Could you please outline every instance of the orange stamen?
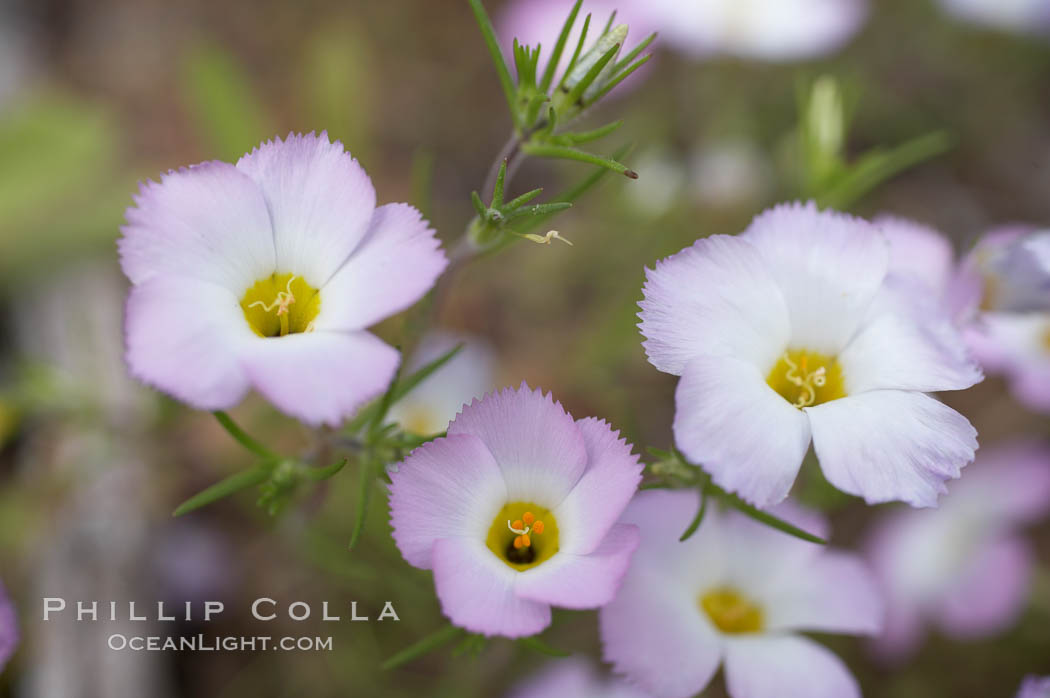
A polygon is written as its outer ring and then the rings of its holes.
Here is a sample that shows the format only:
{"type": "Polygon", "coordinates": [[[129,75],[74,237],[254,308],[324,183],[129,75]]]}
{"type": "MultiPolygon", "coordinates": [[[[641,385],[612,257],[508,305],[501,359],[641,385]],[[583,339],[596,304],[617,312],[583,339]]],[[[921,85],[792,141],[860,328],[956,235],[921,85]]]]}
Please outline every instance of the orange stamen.
{"type": "Polygon", "coordinates": [[[521,549],[524,545],[523,536],[517,536],[514,540],[513,544],[515,549],[521,549]]]}
{"type": "Polygon", "coordinates": [[[512,527],[519,530],[524,528],[524,525],[521,519],[517,519],[519,520],[515,520],[512,524],[512,527]]]}
{"type": "Polygon", "coordinates": [[[522,520],[526,526],[531,525],[535,519],[535,517],[532,512],[528,512],[528,511],[523,514],[522,520]]]}
{"type": "Polygon", "coordinates": [[[536,534],[542,534],[544,530],[544,525],[542,521],[535,521],[532,527],[532,531],[536,534]]]}
{"type": "Polygon", "coordinates": [[[531,544],[531,540],[530,535],[526,534],[519,537],[522,542],[523,547],[529,547],[531,544]]]}

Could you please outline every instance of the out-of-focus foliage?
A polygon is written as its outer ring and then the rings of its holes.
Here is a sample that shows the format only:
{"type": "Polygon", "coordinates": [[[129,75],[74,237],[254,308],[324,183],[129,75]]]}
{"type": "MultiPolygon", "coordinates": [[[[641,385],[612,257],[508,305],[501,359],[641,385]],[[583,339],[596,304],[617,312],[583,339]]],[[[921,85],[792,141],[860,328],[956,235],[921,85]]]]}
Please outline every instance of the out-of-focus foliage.
{"type": "Polygon", "coordinates": [[[36,264],[55,264],[57,258],[72,259],[87,248],[113,239],[113,227],[120,219],[135,180],[120,168],[120,131],[111,106],[71,95],[54,92],[41,92],[0,113],[0,270],[8,279],[26,272],[26,267],[36,264]]]}

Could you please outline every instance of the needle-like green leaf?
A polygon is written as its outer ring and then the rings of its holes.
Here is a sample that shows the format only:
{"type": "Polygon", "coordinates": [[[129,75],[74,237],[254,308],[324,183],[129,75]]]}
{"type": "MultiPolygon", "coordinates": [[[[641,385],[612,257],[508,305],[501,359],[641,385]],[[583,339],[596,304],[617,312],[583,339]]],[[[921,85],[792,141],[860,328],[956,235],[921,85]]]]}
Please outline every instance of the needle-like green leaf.
{"type": "Polygon", "coordinates": [[[621,163],[592,154],[575,148],[564,146],[541,144],[527,143],[522,146],[522,151],[529,155],[540,157],[574,160],[600,166],[633,179],[638,179],[638,174],[621,163]]]}
{"type": "Polygon", "coordinates": [[[278,458],[277,454],[256,440],[245,431],[224,411],[215,411],[213,414],[219,423],[238,443],[251,452],[261,457],[268,459],[274,459],[278,458]]]}
{"type": "Polygon", "coordinates": [[[496,177],[491,205],[491,208],[498,209],[502,208],[507,165],[507,161],[505,158],[501,163],[496,177]]]}
{"type": "Polygon", "coordinates": [[[588,100],[588,104],[592,104],[598,101],[607,94],[629,76],[652,58],[652,54],[649,54],[637,60],[637,61],[621,72],[613,74],[605,84],[588,100]]]}
{"type": "Polygon", "coordinates": [[[551,657],[560,658],[569,657],[571,653],[555,648],[542,641],[536,636],[526,636],[517,639],[518,644],[540,654],[551,657]]]}
{"type": "Polygon", "coordinates": [[[575,133],[566,133],[560,134],[553,139],[554,143],[564,145],[574,145],[600,139],[613,132],[619,128],[625,122],[620,120],[590,131],[575,133]]]}
{"type": "Polygon", "coordinates": [[[179,505],[174,511],[173,516],[178,517],[236,493],[247,488],[261,484],[268,478],[274,467],[273,461],[263,463],[253,468],[232,475],[207,488],[179,505]]]}
{"type": "Polygon", "coordinates": [[[439,648],[455,639],[465,632],[463,629],[450,624],[392,656],[380,666],[383,671],[392,670],[414,660],[439,648]]]}
{"type": "Polygon", "coordinates": [[[574,53],[569,62],[566,68],[562,78],[559,84],[559,89],[565,89],[565,82],[571,74],[579,59],[587,36],[591,18],[591,14],[587,14],[585,18],[583,26],[574,53]]]}
{"type": "Polygon", "coordinates": [[[568,104],[573,104],[577,103],[585,92],[592,84],[602,72],[605,67],[616,55],[620,49],[620,44],[615,44],[604,52],[601,56],[590,68],[579,81],[574,84],[569,91],[565,100],[568,104]]]}
{"type": "Polygon", "coordinates": [[[478,25],[493,62],[510,111],[513,124],[516,130],[520,130],[521,126],[516,100],[516,88],[507,65],[503,57],[495,31],[490,19],[480,1],[481,0],[469,0],[478,25]]]}
{"type": "Polygon", "coordinates": [[[708,501],[707,494],[704,488],[700,488],[700,504],[697,513],[692,521],[680,537],[679,541],[683,542],[690,538],[698,529],[705,515],[708,501]]]}
{"type": "Polygon", "coordinates": [[[547,92],[552,82],[569,35],[574,24],[583,0],[576,0],[568,17],[562,28],[551,56],[547,64],[538,87],[540,91],[547,92]]]}
{"type": "Polygon", "coordinates": [[[504,205],[503,210],[508,213],[517,209],[537,197],[543,192],[543,188],[537,188],[519,196],[504,205]]]}

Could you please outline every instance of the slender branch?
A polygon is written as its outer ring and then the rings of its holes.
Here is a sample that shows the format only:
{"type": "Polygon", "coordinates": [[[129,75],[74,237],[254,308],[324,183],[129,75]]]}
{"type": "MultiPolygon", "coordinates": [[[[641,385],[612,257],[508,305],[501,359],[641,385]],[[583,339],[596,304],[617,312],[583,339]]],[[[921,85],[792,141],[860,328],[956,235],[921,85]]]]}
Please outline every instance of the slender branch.
{"type": "Polygon", "coordinates": [[[240,444],[248,450],[264,458],[271,459],[276,459],[280,457],[268,448],[256,440],[244,430],[224,411],[216,411],[212,413],[221,426],[240,444]]]}

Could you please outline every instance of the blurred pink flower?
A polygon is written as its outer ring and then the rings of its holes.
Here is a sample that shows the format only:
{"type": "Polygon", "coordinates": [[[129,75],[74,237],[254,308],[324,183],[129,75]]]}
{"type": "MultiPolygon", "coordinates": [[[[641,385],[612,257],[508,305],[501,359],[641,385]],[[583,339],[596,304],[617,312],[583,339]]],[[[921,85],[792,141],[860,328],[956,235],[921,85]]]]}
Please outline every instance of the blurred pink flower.
{"type": "Polygon", "coordinates": [[[0,584],[0,672],[4,668],[18,646],[20,639],[15,608],[1,581],[0,584]]]}
{"type": "Polygon", "coordinates": [[[884,633],[875,646],[888,659],[908,657],[921,642],[927,625],[933,624],[951,636],[966,638],[992,635],[1010,627],[1024,607],[1033,557],[1029,545],[1016,529],[1050,514],[1050,448],[1028,442],[982,449],[976,463],[968,468],[966,476],[952,485],[950,494],[936,511],[897,510],[889,514],[873,529],[866,547],[887,599],[888,615],[884,633]]]}
{"type": "MultiPolygon", "coordinates": [[[[697,58],[719,55],[729,55],[764,61],[791,61],[807,59],[836,51],[848,42],[863,25],[868,13],[867,0],[586,0],[581,10],[578,25],[570,43],[577,37],[583,17],[589,12],[593,13],[590,36],[597,36],[595,28],[602,28],[613,10],[617,11],[617,23],[627,23],[638,40],[655,31],[659,34],[658,44],[697,58]]],[[[508,50],[513,36],[531,44],[541,42],[549,52],[573,3],[563,0],[513,0],[498,21],[499,32],[508,50]]]]}
{"type": "Polygon", "coordinates": [[[232,165],[215,160],[165,174],[159,183],[146,182],[129,210],[119,245],[122,268],[133,284],[126,309],[126,359],[133,376],[201,410],[232,408],[254,387],[282,411],[311,424],[336,424],[386,387],[399,363],[398,352],[364,329],[412,304],[428,290],[447,263],[433,232],[415,209],[403,203],[376,207],[376,193],[366,173],[337,140],[332,144],[324,133],[268,141],[232,165]]]}
{"type": "MultiPolygon", "coordinates": [[[[641,542],[617,597],[599,612],[604,659],[612,663],[615,671],[660,698],[687,698],[705,689],[722,663],[731,698],[849,698],[860,695],[857,683],[841,660],[823,646],[801,635],[803,631],[850,634],[878,634],[883,610],[870,572],[858,557],[794,538],[731,510],[722,511],[712,502],[697,532],[682,543],[678,539],[697,511],[700,499],[695,491],[652,490],[637,494],[620,520],[639,527],[641,542]]],[[[813,532],[824,533],[824,525],[807,512],[783,505],[776,513],[813,532]]]]}
{"type": "Polygon", "coordinates": [[[867,0],[650,0],[646,5],[663,41],[678,50],[698,57],[721,54],[766,61],[792,61],[815,57],[835,51],[847,43],[863,24],[867,16],[867,0]]]}
{"type": "Polygon", "coordinates": [[[1050,32],[1050,4],[1045,0],[937,0],[942,8],[947,12],[967,22],[1018,33],[1043,33],[1050,32]]]}
{"type": "Polygon", "coordinates": [[[980,239],[974,249],[956,265],[947,238],[936,230],[910,221],[882,216],[875,221],[891,241],[890,275],[901,292],[908,294],[915,284],[932,291],[940,306],[964,332],[968,347],[985,370],[1007,376],[1013,396],[1031,409],[1050,413],[1050,232],[1015,225],[994,229],[980,239]]]}
{"type": "Polygon", "coordinates": [[[1044,677],[1026,676],[1015,698],[1050,698],[1050,676],[1044,677]]]}
{"type": "Polygon", "coordinates": [[[539,675],[522,682],[509,693],[508,698],[650,698],[647,694],[619,679],[600,676],[591,663],[583,658],[574,657],[551,661],[540,671],[539,675]]]}
{"type": "Polygon", "coordinates": [[[574,421],[551,396],[522,387],[494,392],[465,406],[448,428],[448,435],[422,445],[391,472],[390,501],[393,536],[404,558],[415,567],[433,570],[436,589],[444,614],[455,624],[476,633],[517,637],[537,634],[551,623],[551,606],[575,609],[596,608],[609,601],[616,591],[638,541],[636,527],[615,522],[640,482],[641,465],[629,446],[606,422],[591,418],[574,421]]]}
{"type": "Polygon", "coordinates": [[[963,340],[946,319],[931,325],[932,308],[916,312],[917,298],[904,298],[885,284],[890,259],[886,239],[867,221],[799,203],[780,205],[759,215],[742,235],[707,237],[648,269],[639,323],[649,361],[661,371],[681,376],[676,392],[675,443],[692,462],[702,464],[717,484],[764,508],[786,498],[811,441],[827,480],[839,489],[863,497],[870,503],[899,500],[918,506],[934,506],[946,480],[958,477],[976,450],[976,432],[965,418],[926,393],[968,388],[983,377],[965,354],[963,340]]]}
{"type": "Polygon", "coordinates": [[[391,407],[389,417],[411,433],[427,436],[443,432],[463,405],[493,389],[495,381],[496,354],[492,346],[482,338],[446,332],[433,332],[424,337],[406,370],[410,374],[437,359],[461,343],[464,345],[458,354],[391,407]]]}

